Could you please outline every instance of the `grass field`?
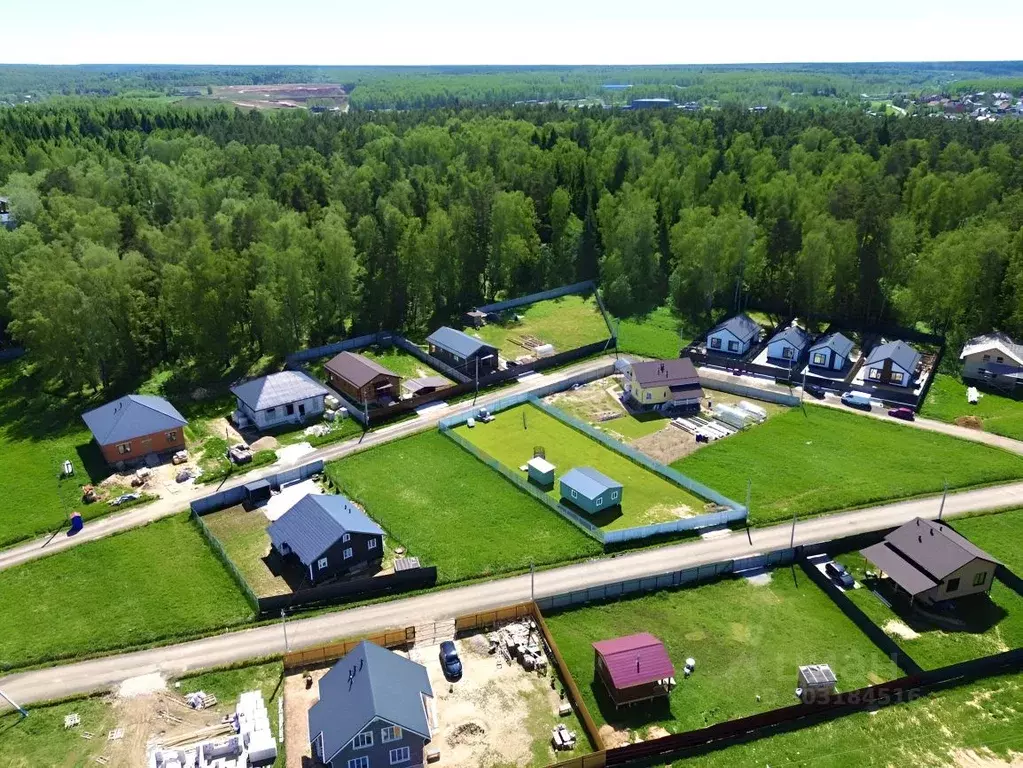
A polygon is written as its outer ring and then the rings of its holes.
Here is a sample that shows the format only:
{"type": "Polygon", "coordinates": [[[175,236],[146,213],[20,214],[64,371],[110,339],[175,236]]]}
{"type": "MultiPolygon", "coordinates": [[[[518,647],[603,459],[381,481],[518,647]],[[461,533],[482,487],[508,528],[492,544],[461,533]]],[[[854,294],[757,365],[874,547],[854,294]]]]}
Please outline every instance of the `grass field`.
{"type": "Polygon", "coordinates": [[[826,407],[807,405],[805,411],[797,408],[777,414],[765,424],[714,443],[672,465],[684,473],[734,499],[745,499],[747,478],[752,478],[751,522],[762,524],[792,517],[793,513],[806,516],[940,491],[946,478],[950,489],[1007,481],[1023,477],[1023,458],[998,449],[943,435],[891,424],[826,407]]]}
{"type": "Polygon", "coordinates": [[[191,520],[183,514],[5,570],[0,578],[0,603],[3,607],[4,632],[0,633],[0,669],[22,666],[49,660],[80,656],[233,626],[251,619],[251,609],[230,575],[210,549],[191,520]]]}
{"type": "Polygon", "coordinates": [[[983,392],[977,405],[970,405],[966,398],[967,386],[955,377],[945,374],[938,374],[933,382],[927,398],[920,412],[921,416],[954,424],[961,417],[975,417],[980,419],[984,430],[1018,440],[1023,440],[1023,402],[988,392],[983,392]]]}
{"type": "Polygon", "coordinates": [[[673,763],[673,768],[734,768],[738,766],[801,768],[826,765],[830,768],[889,768],[893,766],[918,766],[958,768],[1008,768],[1023,750],[1023,674],[1018,673],[993,678],[934,693],[912,702],[856,714],[790,733],[781,734],[673,763]]]}
{"type": "Polygon", "coordinates": [[[530,563],[540,566],[600,554],[601,546],[490,469],[437,431],[431,431],[376,447],[327,465],[327,475],[344,493],[364,506],[368,514],[384,528],[393,545],[404,545],[426,565],[438,566],[438,582],[445,583],[528,568],[530,563]]]}
{"type": "Polygon", "coordinates": [[[502,357],[512,359],[529,354],[529,350],[514,341],[527,336],[535,337],[543,343],[553,344],[556,354],[606,339],[611,335],[593,294],[584,296],[571,295],[539,302],[507,311],[507,315],[518,314],[523,320],[504,323],[490,323],[479,329],[467,331],[476,334],[487,343],[497,347],[502,357]]]}
{"type": "Polygon", "coordinates": [[[1020,545],[1023,540],[1023,507],[994,514],[987,514],[971,517],[955,519],[952,523],[956,530],[975,544],[999,560],[1018,575],[1023,576],[1023,549],[1020,545]]]}
{"type": "Polygon", "coordinates": [[[574,466],[590,466],[623,484],[622,507],[597,515],[581,514],[596,525],[610,531],[668,521],[703,513],[705,504],[703,500],[587,436],[531,404],[524,404],[498,413],[495,421],[471,429],[464,425],[457,427],[454,431],[515,472],[530,459],[536,446],[543,446],[548,460],[557,467],[555,485],[547,494],[556,500],[560,499],[560,477],[574,466]]]}
{"type": "Polygon", "coordinates": [[[676,358],[683,347],[691,341],[696,330],[691,324],[676,315],[670,306],[662,306],[645,315],[618,319],[618,348],[620,352],[635,354],[656,359],[676,358]]]}
{"type": "Polygon", "coordinates": [[[658,592],[637,598],[571,610],[547,618],[547,623],[596,723],[647,735],[646,729],[656,725],[676,733],[795,703],[798,665],[829,662],[838,677],[839,690],[850,690],[896,677],[896,667],[847,619],[825,594],[798,570],[781,569],[771,572],[770,583],[755,585],[744,579],[728,579],[682,590],[658,592]],[[678,684],[670,696],[670,703],[660,702],[616,710],[607,700],[602,683],[595,682],[593,642],[645,631],[652,633],[664,642],[676,671],[678,684]],[[688,656],[696,661],[695,673],[687,680],[681,671],[688,656]]]}

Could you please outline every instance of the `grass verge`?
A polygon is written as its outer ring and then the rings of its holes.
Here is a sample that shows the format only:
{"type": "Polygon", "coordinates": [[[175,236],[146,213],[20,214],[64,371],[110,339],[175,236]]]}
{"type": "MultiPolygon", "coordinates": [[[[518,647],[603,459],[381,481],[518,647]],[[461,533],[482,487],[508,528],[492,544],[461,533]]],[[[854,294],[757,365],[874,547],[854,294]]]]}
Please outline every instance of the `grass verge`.
{"type": "Polygon", "coordinates": [[[920,412],[920,416],[954,424],[966,419],[979,419],[982,430],[1018,440],[1023,440],[1023,402],[985,391],[976,405],[970,405],[966,400],[967,385],[954,376],[938,373],[933,381],[926,400],[920,412]]]}

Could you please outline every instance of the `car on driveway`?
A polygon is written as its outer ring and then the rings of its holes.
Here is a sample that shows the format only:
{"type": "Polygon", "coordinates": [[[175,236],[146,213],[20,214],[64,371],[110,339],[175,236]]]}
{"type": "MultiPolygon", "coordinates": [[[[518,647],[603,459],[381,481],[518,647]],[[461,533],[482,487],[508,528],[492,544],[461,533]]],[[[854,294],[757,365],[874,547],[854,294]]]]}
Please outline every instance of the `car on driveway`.
{"type": "Polygon", "coordinates": [[[845,567],[836,561],[832,560],[825,565],[825,571],[829,577],[845,589],[850,589],[854,587],[855,583],[854,579],[845,567]]]}
{"type": "Polygon", "coordinates": [[[865,393],[851,391],[841,394],[841,402],[848,406],[860,409],[871,410],[871,396],[865,393]]]}
{"type": "Polygon", "coordinates": [[[911,408],[905,407],[899,407],[888,410],[888,416],[908,421],[913,421],[915,418],[915,413],[911,408]]]}
{"type": "Polygon", "coordinates": [[[808,384],[803,391],[817,399],[824,399],[825,395],[825,390],[821,386],[813,384],[808,384]]]}
{"type": "Polygon", "coordinates": [[[457,680],[461,678],[462,674],[462,663],[460,659],[456,648],[454,642],[450,641],[445,641],[440,644],[440,651],[439,655],[440,661],[444,675],[449,680],[457,680]]]}

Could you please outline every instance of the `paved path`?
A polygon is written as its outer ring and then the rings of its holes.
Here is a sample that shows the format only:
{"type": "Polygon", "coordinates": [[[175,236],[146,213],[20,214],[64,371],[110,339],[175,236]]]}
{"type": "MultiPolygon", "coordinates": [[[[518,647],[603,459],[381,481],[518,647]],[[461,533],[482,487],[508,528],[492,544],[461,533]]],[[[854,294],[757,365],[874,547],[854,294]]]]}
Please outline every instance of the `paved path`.
{"type": "MultiPolygon", "coordinates": [[[[8,676],[0,680],[0,688],[21,704],[103,689],[130,677],[157,672],[173,676],[192,670],[285,652],[284,632],[280,623],[170,646],[8,676]]],[[[286,623],[291,649],[312,646],[348,636],[425,623],[520,602],[530,599],[530,578],[528,574],[295,620],[286,623]]],[[[643,576],[654,575],[693,566],[786,548],[790,545],[791,524],[782,524],[752,531],[752,548],[744,531],[552,569],[535,573],[535,596],[542,597],[643,576]]],[[[937,517],[940,497],[930,497],[811,519],[796,525],[795,544],[813,543],[896,525],[916,517],[937,517]]],[[[975,511],[1023,504],[1023,482],[949,494],[943,513],[949,517],[975,511]]]]}
{"type": "MultiPolygon", "coordinates": [[[[179,493],[164,496],[150,504],[88,522],[83,531],[70,538],[63,529],[54,536],[43,537],[0,551],[0,571],[80,544],[143,525],[183,511],[193,499],[211,494],[217,490],[216,484],[186,486],[179,493]]],[[[318,459],[329,461],[393,440],[432,428],[443,418],[520,393],[531,391],[578,374],[598,370],[614,360],[609,356],[587,361],[549,374],[532,374],[516,384],[479,397],[475,406],[469,401],[446,407],[432,408],[421,416],[366,433],[362,437],[324,447],[302,457],[302,465],[318,459]]],[[[235,487],[261,477],[274,474],[288,468],[276,463],[245,474],[230,477],[222,488],[235,487]]]]}

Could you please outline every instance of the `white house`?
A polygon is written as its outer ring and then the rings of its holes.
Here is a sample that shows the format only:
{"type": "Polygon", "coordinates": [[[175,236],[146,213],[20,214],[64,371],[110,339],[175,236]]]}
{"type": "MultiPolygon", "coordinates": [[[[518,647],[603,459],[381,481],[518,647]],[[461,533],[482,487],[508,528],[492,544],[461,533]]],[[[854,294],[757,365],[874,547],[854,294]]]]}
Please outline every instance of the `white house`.
{"type": "Polygon", "coordinates": [[[241,427],[253,425],[260,430],[291,423],[299,423],[323,413],[325,409],[324,398],[330,392],[327,388],[304,373],[293,371],[284,371],[248,381],[230,388],[237,400],[237,409],[234,414],[234,420],[241,427]]]}
{"type": "Polygon", "coordinates": [[[771,362],[785,366],[792,366],[799,360],[803,353],[810,344],[811,338],[807,331],[797,325],[791,325],[773,336],[767,343],[767,358],[771,362]]]}
{"type": "Polygon", "coordinates": [[[811,368],[839,371],[845,367],[848,361],[854,345],[852,341],[839,332],[835,332],[822,337],[812,344],[810,351],[809,364],[811,368]]]}
{"type": "Polygon", "coordinates": [[[761,331],[760,326],[745,314],[740,314],[721,323],[709,332],[707,338],[707,351],[737,355],[744,355],[749,350],[751,345],[760,339],[761,331]]]}
{"type": "Polygon", "coordinates": [[[911,386],[915,381],[917,367],[921,359],[920,353],[907,343],[900,340],[877,345],[871,352],[865,364],[864,380],[868,383],[907,387],[911,386]]]}
{"type": "Polygon", "coordinates": [[[1023,382],[1023,346],[1002,332],[994,332],[970,339],[963,348],[960,359],[963,363],[963,379],[992,384],[1011,390],[1023,382]]]}

